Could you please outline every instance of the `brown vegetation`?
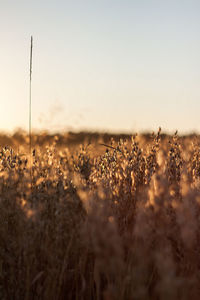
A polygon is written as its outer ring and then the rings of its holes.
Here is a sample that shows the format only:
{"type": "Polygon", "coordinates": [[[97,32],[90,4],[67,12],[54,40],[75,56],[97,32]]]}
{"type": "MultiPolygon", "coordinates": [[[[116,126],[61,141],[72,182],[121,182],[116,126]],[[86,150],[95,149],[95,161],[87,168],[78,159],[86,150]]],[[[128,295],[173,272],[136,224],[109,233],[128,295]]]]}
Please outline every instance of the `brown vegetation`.
{"type": "MultiPolygon", "coordinates": [[[[68,143],[73,134],[56,136],[40,135],[33,136],[32,167],[27,152],[28,137],[22,133],[9,138],[5,136],[7,146],[0,149],[0,299],[30,300],[37,299],[53,300],[76,299],[103,299],[107,300],[126,299],[200,299],[200,137],[190,136],[184,137],[161,135],[160,131],[155,135],[147,135],[108,139],[103,136],[81,135],[82,146],[77,146],[75,142],[68,143]],[[106,148],[103,143],[112,146],[106,148]]],[[[6,143],[0,137],[1,145],[6,143]]]]}

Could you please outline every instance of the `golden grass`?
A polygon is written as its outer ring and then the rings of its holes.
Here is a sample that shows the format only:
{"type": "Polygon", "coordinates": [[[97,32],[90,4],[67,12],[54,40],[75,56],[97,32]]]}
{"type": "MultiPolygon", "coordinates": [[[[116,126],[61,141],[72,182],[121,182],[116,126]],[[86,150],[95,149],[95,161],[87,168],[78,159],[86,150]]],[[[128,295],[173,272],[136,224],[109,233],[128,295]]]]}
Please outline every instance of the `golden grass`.
{"type": "Polygon", "coordinates": [[[46,299],[50,300],[65,299],[200,299],[200,137],[189,136],[183,137],[161,135],[160,129],[155,136],[146,135],[130,137],[116,137],[110,141],[110,136],[86,135],[82,136],[70,134],[53,136],[43,135],[33,135],[32,172],[32,184],[30,180],[30,168],[27,141],[28,137],[20,132],[11,137],[0,136],[1,145],[5,142],[13,146],[0,148],[0,299],[46,299]],[[100,144],[107,144],[113,148],[102,146],[100,144]],[[82,146],[75,145],[81,141],[82,146]]]}

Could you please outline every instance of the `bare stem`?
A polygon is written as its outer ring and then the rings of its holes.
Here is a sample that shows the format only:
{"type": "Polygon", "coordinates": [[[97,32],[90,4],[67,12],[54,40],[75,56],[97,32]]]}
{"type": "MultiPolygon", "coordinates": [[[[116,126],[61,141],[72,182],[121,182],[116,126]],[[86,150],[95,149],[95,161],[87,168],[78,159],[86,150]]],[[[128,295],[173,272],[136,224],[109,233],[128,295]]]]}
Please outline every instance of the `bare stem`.
{"type": "Polygon", "coordinates": [[[31,91],[32,85],[32,62],[33,46],[33,38],[31,35],[31,39],[30,54],[30,70],[29,93],[29,146],[30,162],[30,168],[31,180],[32,178],[32,147],[32,135],[31,128],[32,130],[31,124],[32,126],[31,121],[32,121],[31,118],[32,99],[32,89],[31,91]]]}

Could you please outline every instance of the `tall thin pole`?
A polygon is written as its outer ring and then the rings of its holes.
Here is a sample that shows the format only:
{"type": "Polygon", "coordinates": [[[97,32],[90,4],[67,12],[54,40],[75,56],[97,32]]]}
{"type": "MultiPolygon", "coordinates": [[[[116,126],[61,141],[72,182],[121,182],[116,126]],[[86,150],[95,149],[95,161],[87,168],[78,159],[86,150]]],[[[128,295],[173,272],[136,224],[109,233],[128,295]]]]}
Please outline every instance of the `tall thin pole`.
{"type": "Polygon", "coordinates": [[[31,162],[32,158],[32,140],[31,123],[31,116],[32,100],[32,64],[33,48],[33,38],[31,35],[31,39],[30,54],[30,72],[29,76],[30,74],[29,81],[30,79],[29,84],[29,144],[30,160],[30,169],[31,171],[32,160],[31,162]]]}

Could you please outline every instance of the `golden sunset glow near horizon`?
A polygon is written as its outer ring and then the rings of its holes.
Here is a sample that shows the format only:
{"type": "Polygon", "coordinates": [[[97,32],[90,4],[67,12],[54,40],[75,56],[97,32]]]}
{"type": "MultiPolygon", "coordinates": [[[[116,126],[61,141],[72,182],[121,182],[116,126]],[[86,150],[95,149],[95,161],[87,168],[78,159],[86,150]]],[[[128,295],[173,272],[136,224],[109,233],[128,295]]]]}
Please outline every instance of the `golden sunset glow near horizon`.
{"type": "Polygon", "coordinates": [[[0,62],[0,131],[11,132],[17,128],[28,130],[29,102],[29,69],[30,39],[33,35],[32,117],[32,126],[33,130],[65,131],[70,130],[92,130],[116,132],[133,132],[157,130],[160,125],[164,131],[200,132],[199,112],[200,108],[200,1],[164,1],[160,0],[132,1],[103,0],[99,1],[49,1],[8,1],[1,1],[0,10],[0,27],[1,39],[0,62]]]}

